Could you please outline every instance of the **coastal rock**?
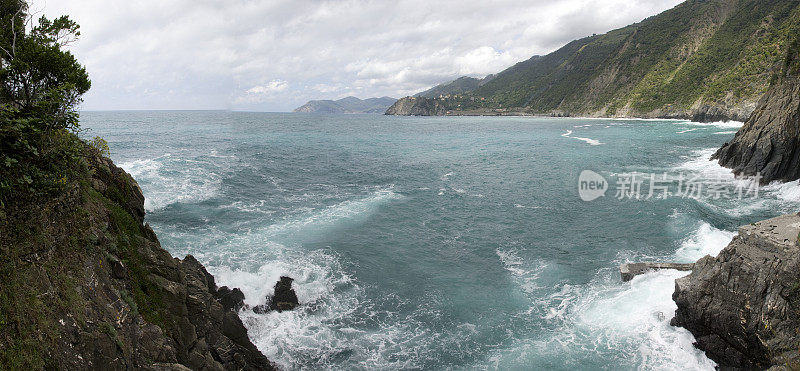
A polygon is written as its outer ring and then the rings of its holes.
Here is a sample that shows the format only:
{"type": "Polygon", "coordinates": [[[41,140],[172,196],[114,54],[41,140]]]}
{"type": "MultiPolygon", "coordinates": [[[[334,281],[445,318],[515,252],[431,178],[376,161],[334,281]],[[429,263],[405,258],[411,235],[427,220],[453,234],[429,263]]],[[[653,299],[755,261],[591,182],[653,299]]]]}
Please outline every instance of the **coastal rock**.
{"type": "Polygon", "coordinates": [[[445,115],[447,111],[446,107],[436,99],[420,97],[413,97],[409,96],[400,99],[387,109],[385,113],[387,115],[416,116],[430,116],[445,115]]]}
{"type": "Polygon", "coordinates": [[[253,308],[253,312],[261,314],[276,310],[279,312],[286,310],[292,310],[298,306],[299,302],[296,293],[292,287],[293,278],[281,276],[279,281],[276,283],[274,293],[271,297],[267,297],[267,304],[258,305],[253,308]]]}
{"type": "Polygon", "coordinates": [[[758,106],[731,142],[724,144],[711,158],[719,160],[720,165],[733,169],[733,173],[752,176],[759,173],[762,184],[775,180],[791,181],[800,178],[800,72],[796,66],[800,61],[800,47],[796,46],[790,50],[784,66],[760,101],[758,106]]]}
{"type": "Polygon", "coordinates": [[[231,290],[227,286],[220,287],[214,295],[226,311],[238,311],[244,307],[244,299],[245,297],[241,290],[237,288],[231,290]]]}
{"type": "Polygon", "coordinates": [[[144,198],[139,187],[132,177],[107,159],[90,151],[86,156],[87,178],[45,205],[28,204],[12,210],[0,222],[0,243],[4,258],[0,272],[0,292],[6,297],[17,295],[20,304],[5,307],[0,324],[0,361],[14,369],[93,369],[116,370],[147,369],[272,370],[274,365],[248,340],[247,332],[236,312],[225,308],[235,308],[240,302],[240,290],[218,290],[212,275],[190,254],[182,260],[174,258],[162,248],[154,232],[144,221],[144,198]],[[36,243],[31,245],[29,235],[7,233],[12,228],[33,231],[36,243]],[[40,350],[33,352],[27,350],[40,344],[40,350]],[[17,358],[11,358],[15,349],[20,349],[17,358]],[[25,246],[35,246],[33,253],[25,246]]]}
{"type": "Polygon", "coordinates": [[[671,325],[685,327],[694,335],[697,347],[723,368],[763,369],[773,367],[777,369],[800,369],[800,247],[797,242],[800,231],[800,215],[791,214],[740,227],[738,234],[716,258],[707,256],[697,261],[693,273],[677,280],[673,297],[678,307],[671,325]]]}
{"type": "Polygon", "coordinates": [[[275,291],[273,296],[270,301],[270,308],[279,312],[286,310],[292,310],[299,304],[297,296],[292,286],[293,278],[282,276],[275,286],[275,291]]]}

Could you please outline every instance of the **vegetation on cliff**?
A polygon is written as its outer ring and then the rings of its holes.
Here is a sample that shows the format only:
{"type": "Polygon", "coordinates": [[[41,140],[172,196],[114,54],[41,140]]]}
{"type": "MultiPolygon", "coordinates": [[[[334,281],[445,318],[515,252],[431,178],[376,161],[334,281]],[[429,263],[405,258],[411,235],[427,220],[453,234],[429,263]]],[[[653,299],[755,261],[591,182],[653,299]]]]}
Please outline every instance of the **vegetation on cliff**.
{"type": "Polygon", "coordinates": [[[481,79],[465,76],[460,77],[450,82],[437,85],[425,91],[415,94],[414,97],[435,98],[442,96],[460,94],[471,92],[490,81],[495,75],[490,75],[481,79]]]}
{"type": "Polygon", "coordinates": [[[497,74],[492,80],[455,100],[442,101],[448,110],[468,110],[477,108],[523,110],[534,113],[606,116],[675,117],[705,120],[734,119],[744,121],[754,109],[757,101],[765,91],[772,72],[783,58],[793,26],[800,23],[800,4],[796,1],[764,0],[689,0],[672,9],[623,28],[573,41],[548,55],[532,57],[497,74]]]}
{"type": "Polygon", "coordinates": [[[358,113],[384,113],[388,107],[394,103],[396,99],[388,97],[361,99],[350,96],[337,100],[313,100],[308,102],[302,106],[295,109],[294,112],[315,113],[337,114],[358,113]]]}
{"type": "Polygon", "coordinates": [[[27,3],[19,0],[0,0],[0,181],[0,369],[186,369],[272,369],[272,365],[252,344],[237,314],[219,303],[221,294],[210,274],[194,259],[175,260],[160,245],[151,228],[144,223],[144,198],[136,182],[107,158],[109,148],[102,139],[81,140],[76,106],[91,85],[86,71],[64,47],[79,35],[77,24],[64,16],[51,21],[44,17],[35,22],[28,15],[27,3]]]}
{"type": "Polygon", "coordinates": [[[726,143],[714,154],[713,159],[718,159],[721,165],[733,169],[734,173],[752,176],[758,174],[764,184],[774,180],[792,181],[800,178],[800,23],[794,26],[795,39],[787,51],[783,64],[778,72],[774,74],[770,87],[751,116],[730,142],[726,143]]]}

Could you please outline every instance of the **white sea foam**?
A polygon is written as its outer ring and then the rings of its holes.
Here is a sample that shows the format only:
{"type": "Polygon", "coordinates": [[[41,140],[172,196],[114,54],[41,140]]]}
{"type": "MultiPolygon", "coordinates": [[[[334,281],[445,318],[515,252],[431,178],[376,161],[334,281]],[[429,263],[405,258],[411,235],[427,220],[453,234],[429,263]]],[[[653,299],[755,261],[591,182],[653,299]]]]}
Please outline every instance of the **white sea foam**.
{"type": "Polygon", "coordinates": [[[732,239],[737,233],[718,229],[703,221],[699,228],[692,234],[683,240],[680,247],[675,253],[676,260],[682,262],[693,262],[707,255],[716,256],[732,239]]]}
{"type": "Polygon", "coordinates": [[[685,161],[676,166],[674,170],[701,174],[705,177],[711,177],[715,179],[734,181],[735,177],[731,170],[720,166],[716,160],[711,160],[711,157],[717,149],[714,148],[708,148],[706,149],[696,150],[692,152],[686,157],[685,161]]]}
{"type": "Polygon", "coordinates": [[[577,137],[575,137],[571,136],[572,132],[571,130],[568,130],[563,134],[560,136],[564,137],[580,140],[585,142],[591,145],[599,145],[604,144],[597,140],[589,138],[577,137]]]}
{"type": "Polygon", "coordinates": [[[740,128],[744,123],[740,121],[728,121],[706,122],[700,122],[688,121],[686,122],[682,122],[679,124],[684,124],[698,126],[713,126],[723,128],[740,128]]]}
{"type": "Polygon", "coordinates": [[[184,159],[174,158],[169,154],[157,158],[138,160],[120,163],[120,166],[132,175],[142,188],[145,198],[145,210],[150,211],[157,210],[174,203],[183,202],[199,202],[212,198],[218,194],[221,183],[221,177],[215,172],[210,170],[201,163],[184,159]]]}
{"type": "MultiPolygon", "coordinates": [[[[514,340],[514,345],[500,349],[488,361],[488,368],[510,369],[530,366],[530,358],[546,359],[545,354],[557,357],[565,364],[586,364],[585,356],[602,358],[604,354],[612,354],[623,368],[636,368],[642,370],[713,370],[716,364],[693,346],[694,338],[687,330],[669,325],[677,306],[671,298],[674,288],[674,280],[688,273],[671,270],[656,271],[637,276],[629,283],[620,283],[615,268],[602,269],[591,282],[585,285],[562,284],[561,288],[541,298],[540,281],[545,264],[539,262],[527,263],[514,249],[497,249],[496,253],[506,269],[530,297],[533,305],[519,316],[539,316],[548,322],[555,331],[537,338],[519,338],[514,340]]],[[[734,236],[733,232],[718,229],[702,221],[692,234],[682,241],[675,254],[676,260],[693,261],[707,254],[716,255],[734,236]]]]}
{"type": "Polygon", "coordinates": [[[687,129],[680,131],[676,132],[679,134],[681,134],[694,131],[698,130],[698,128],[690,128],[692,129],[687,129]]]}
{"type": "Polygon", "coordinates": [[[719,135],[728,135],[735,134],[738,132],[736,131],[722,131],[720,132],[716,132],[712,134],[719,135]]]}
{"type": "Polygon", "coordinates": [[[392,191],[391,187],[374,191],[371,195],[360,199],[349,200],[318,210],[314,210],[299,217],[295,216],[290,219],[268,226],[261,232],[265,239],[279,239],[284,242],[287,237],[296,242],[319,235],[323,235],[332,229],[347,223],[358,222],[367,217],[381,205],[393,200],[401,199],[403,196],[392,191]]]}
{"type": "Polygon", "coordinates": [[[521,258],[516,250],[512,249],[498,249],[494,251],[503,264],[504,268],[512,274],[524,292],[531,294],[540,287],[537,283],[540,276],[548,265],[540,261],[528,262],[521,258]]]}
{"type": "Polygon", "coordinates": [[[688,273],[671,270],[648,272],[627,283],[620,283],[617,274],[610,278],[606,272],[602,272],[589,284],[580,286],[565,284],[557,291],[534,302],[530,310],[523,312],[520,316],[540,315],[555,331],[536,338],[515,338],[512,346],[500,349],[489,359],[487,367],[495,369],[529,368],[531,358],[542,359],[556,357],[564,364],[587,364],[586,356],[598,361],[611,355],[622,369],[659,370],[714,370],[715,363],[693,346],[694,338],[686,329],[670,326],[676,306],[671,297],[674,287],[674,280],[688,273]]]}
{"type": "Polygon", "coordinates": [[[714,363],[693,346],[694,338],[686,329],[670,326],[669,322],[677,308],[671,297],[674,287],[674,280],[688,273],[671,270],[666,270],[639,275],[619,288],[595,287],[597,294],[583,293],[587,296],[580,301],[576,310],[578,327],[593,333],[595,345],[599,347],[605,346],[616,347],[630,351],[633,363],[639,364],[639,369],[674,369],[678,370],[693,369],[714,369],[714,363]]]}
{"type": "Polygon", "coordinates": [[[317,235],[329,232],[332,228],[363,220],[384,203],[402,198],[388,187],[361,198],[345,201],[328,207],[307,212],[265,227],[242,233],[231,234],[213,242],[214,249],[200,254],[219,284],[239,288],[244,292],[246,304],[252,306],[264,303],[274,284],[283,274],[292,277],[299,301],[305,304],[299,309],[291,312],[259,314],[247,309],[241,312],[241,316],[255,345],[268,357],[284,369],[293,369],[301,365],[314,368],[329,368],[331,359],[344,352],[354,352],[351,359],[358,359],[365,367],[388,368],[414,367],[410,360],[395,361],[386,356],[384,346],[402,342],[412,330],[404,328],[410,324],[403,321],[387,324],[376,333],[353,327],[352,320],[372,310],[370,304],[365,302],[363,289],[346,273],[337,256],[328,250],[321,249],[308,251],[303,249],[304,241],[317,235]],[[244,264],[232,264],[235,260],[244,264]]]}

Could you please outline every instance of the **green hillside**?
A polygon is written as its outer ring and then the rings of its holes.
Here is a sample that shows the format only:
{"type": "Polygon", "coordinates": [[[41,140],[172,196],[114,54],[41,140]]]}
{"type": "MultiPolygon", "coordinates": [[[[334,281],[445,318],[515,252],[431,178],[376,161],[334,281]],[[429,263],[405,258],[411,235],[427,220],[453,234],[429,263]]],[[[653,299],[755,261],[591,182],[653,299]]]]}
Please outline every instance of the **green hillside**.
{"type": "Polygon", "coordinates": [[[685,117],[728,118],[744,120],[754,108],[758,99],[765,91],[772,72],[780,63],[785,54],[787,36],[797,31],[800,20],[800,0],[689,0],[669,10],[635,24],[603,34],[576,40],[545,56],[536,56],[500,72],[488,83],[445,104],[452,110],[484,108],[503,108],[538,113],[561,113],[600,116],[685,117]]]}
{"type": "Polygon", "coordinates": [[[466,93],[475,90],[489,81],[493,78],[493,74],[481,79],[465,76],[460,77],[450,82],[437,85],[427,90],[413,95],[416,97],[435,98],[443,95],[460,94],[466,93]]]}

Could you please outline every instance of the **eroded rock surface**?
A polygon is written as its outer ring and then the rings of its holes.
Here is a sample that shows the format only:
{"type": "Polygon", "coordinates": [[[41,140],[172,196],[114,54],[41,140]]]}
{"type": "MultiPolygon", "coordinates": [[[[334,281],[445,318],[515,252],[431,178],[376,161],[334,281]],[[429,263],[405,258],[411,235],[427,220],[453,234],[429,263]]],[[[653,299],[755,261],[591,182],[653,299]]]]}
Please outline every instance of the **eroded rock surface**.
{"type": "Polygon", "coordinates": [[[786,62],[755,110],[730,143],[724,144],[711,158],[719,160],[720,165],[734,169],[734,173],[751,176],[760,174],[762,183],[778,180],[790,181],[800,178],[800,72],[797,67],[800,63],[800,46],[795,46],[788,54],[786,62]]]}
{"type": "Polygon", "coordinates": [[[687,328],[696,337],[696,346],[721,366],[749,369],[800,369],[800,248],[797,243],[800,232],[800,216],[794,214],[782,216],[741,227],[738,234],[732,241],[716,258],[707,256],[696,262],[694,271],[690,275],[676,280],[676,287],[673,298],[678,307],[671,324],[687,328]]]}

